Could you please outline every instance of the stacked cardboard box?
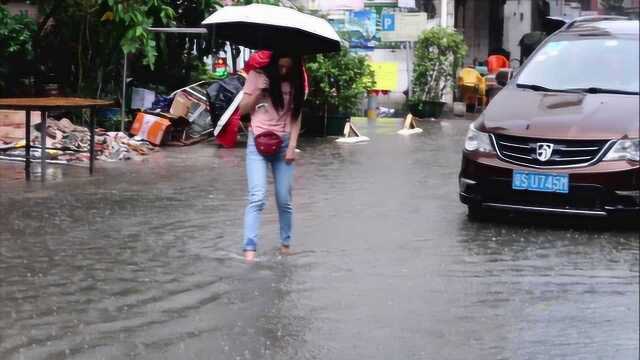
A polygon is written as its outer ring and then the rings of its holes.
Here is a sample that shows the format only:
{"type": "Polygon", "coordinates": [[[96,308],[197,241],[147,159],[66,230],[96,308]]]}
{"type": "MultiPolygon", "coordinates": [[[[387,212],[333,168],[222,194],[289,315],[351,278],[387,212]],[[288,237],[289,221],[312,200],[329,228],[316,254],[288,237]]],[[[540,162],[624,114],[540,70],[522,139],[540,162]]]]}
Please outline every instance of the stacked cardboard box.
{"type": "Polygon", "coordinates": [[[168,144],[173,145],[179,144],[186,145],[194,142],[187,137],[198,138],[210,128],[210,118],[208,102],[193,94],[188,90],[183,90],[176,94],[172,103],[169,113],[158,112],[150,110],[146,110],[137,114],[131,129],[131,133],[156,145],[168,144]]]}

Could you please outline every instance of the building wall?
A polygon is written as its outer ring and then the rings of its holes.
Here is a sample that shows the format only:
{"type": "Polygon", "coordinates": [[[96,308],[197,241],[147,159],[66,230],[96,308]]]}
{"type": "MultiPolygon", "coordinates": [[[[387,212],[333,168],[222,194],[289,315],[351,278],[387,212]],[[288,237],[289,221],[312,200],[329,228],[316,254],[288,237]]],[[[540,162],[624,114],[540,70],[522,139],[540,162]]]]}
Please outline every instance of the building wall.
{"type": "Polygon", "coordinates": [[[579,17],[582,16],[582,11],[587,9],[583,9],[580,3],[576,2],[566,2],[563,11],[563,16],[568,19],[574,19],[579,17]]]}
{"type": "MultiPolygon", "coordinates": [[[[407,64],[407,52],[403,49],[377,49],[372,52],[366,54],[372,62],[393,62],[398,63],[399,70],[398,77],[398,90],[387,95],[379,97],[379,105],[385,107],[397,109],[401,109],[402,105],[405,101],[405,96],[401,93],[407,89],[408,89],[410,76],[409,74],[412,69],[414,61],[413,51],[409,54],[409,64],[407,64]]],[[[362,104],[362,110],[366,109],[366,98],[362,104]]]]}
{"type": "MultiPolygon", "coordinates": [[[[604,13],[600,0],[576,0],[572,1],[566,0],[549,0],[551,11],[550,16],[563,17],[571,19],[581,16],[592,15],[592,11],[597,12],[604,13]]],[[[626,0],[622,3],[626,8],[637,9],[640,5],[640,0],[626,0]]]]}
{"type": "Polygon", "coordinates": [[[555,17],[562,17],[563,11],[563,5],[565,1],[563,0],[548,0],[550,5],[550,16],[555,17]]]}
{"type": "MultiPolygon", "coordinates": [[[[455,16],[455,0],[447,0],[447,27],[452,27],[454,26],[455,16]]],[[[434,0],[433,4],[435,5],[436,11],[436,18],[440,18],[441,10],[441,0],[434,0]]],[[[481,1],[485,1],[487,0],[483,0],[481,1]]]]}
{"type": "Polygon", "coordinates": [[[520,58],[520,48],[518,44],[523,35],[531,31],[532,27],[532,19],[533,7],[532,0],[507,0],[505,4],[504,13],[504,32],[503,45],[505,49],[511,52],[512,58],[520,58]]]}
{"type": "MultiPolygon", "coordinates": [[[[640,0],[625,0],[623,4],[625,7],[630,8],[636,8],[640,7],[640,0]]],[[[602,6],[600,2],[600,0],[591,0],[590,9],[588,10],[602,10],[602,6]]]]}
{"type": "Polygon", "coordinates": [[[463,32],[464,38],[469,50],[464,64],[472,64],[474,59],[482,62],[487,57],[489,49],[489,16],[490,6],[488,1],[479,1],[466,1],[464,4],[464,20],[463,27],[458,29],[463,32]]]}

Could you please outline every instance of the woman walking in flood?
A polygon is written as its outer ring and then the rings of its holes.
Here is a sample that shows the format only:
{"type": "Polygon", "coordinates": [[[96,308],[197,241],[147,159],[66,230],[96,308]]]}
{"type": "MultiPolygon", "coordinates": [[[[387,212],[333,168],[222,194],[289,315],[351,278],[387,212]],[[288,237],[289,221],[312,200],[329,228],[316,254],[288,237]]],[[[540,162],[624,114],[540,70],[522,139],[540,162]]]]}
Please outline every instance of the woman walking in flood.
{"type": "Polygon", "coordinates": [[[246,260],[253,261],[256,256],[262,212],[266,204],[267,173],[270,166],[273,175],[280,226],[281,253],[288,255],[291,241],[293,212],[292,201],[292,187],[296,149],[300,127],[300,118],[305,92],[305,76],[300,58],[276,53],[260,52],[253,56],[270,56],[270,60],[265,67],[250,72],[244,87],[244,96],[239,106],[241,115],[250,114],[251,122],[246,153],[246,168],[248,183],[248,204],[245,212],[243,249],[246,260]]]}

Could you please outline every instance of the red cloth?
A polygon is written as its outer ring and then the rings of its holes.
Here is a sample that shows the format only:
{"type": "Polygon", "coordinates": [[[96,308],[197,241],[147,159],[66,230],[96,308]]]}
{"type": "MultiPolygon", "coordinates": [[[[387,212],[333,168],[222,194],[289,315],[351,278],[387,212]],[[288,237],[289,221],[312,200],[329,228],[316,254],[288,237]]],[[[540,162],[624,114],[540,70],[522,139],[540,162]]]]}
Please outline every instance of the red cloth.
{"type": "Polygon", "coordinates": [[[504,68],[509,68],[510,66],[509,60],[505,57],[501,55],[492,55],[487,58],[487,67],[490,74],[494,75],[499,71],[504,68]]]}
{"type": "Polygon", "coordinates": [[[230,118],[225,126],[216,137],[217,143],[226,148],[234,148],[237,140],[238,131],[241,121],[241,117],[238,109],[236,109],[230,118]]]}
{"type": "Polygon", "coordinates": [[[267,66],[269,63],[273,52],[264,50],[262,51],[258,51],[252,54],[248,60],[245,65],[244,70],[247,74],[254,70],[267,66]]]}

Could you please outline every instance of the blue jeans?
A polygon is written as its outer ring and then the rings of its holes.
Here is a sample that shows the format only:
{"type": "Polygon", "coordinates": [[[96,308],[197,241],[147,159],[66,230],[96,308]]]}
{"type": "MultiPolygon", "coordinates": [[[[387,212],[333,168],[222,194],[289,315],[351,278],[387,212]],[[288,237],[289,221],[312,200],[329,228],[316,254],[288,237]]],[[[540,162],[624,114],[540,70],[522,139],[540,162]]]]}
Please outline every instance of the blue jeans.
{"type": "Polygon", "coordinates": [[[275,191],[280,223],[280,238],[282,246],[289,246],[291,240],[293,211],[292,202],[292,185],[294,169],[294,164],[286,164],[285,157],[289,141],[288,135],[283,137],[283,144],[279,153],[272,157],[266,158],[259,154],[254,144],[254,136],[250,131],[247,145],[246,158],[246,167],[248,183],[248,205],[245,212],[244,229],[244,242],[243,246],[245,251],[256,251],[259,238],[259,233],[262,212],[266,203],[267,173],[269,164],[271,165],[275,186],[275,191]]]}

